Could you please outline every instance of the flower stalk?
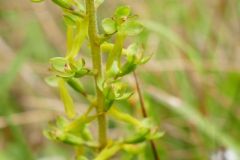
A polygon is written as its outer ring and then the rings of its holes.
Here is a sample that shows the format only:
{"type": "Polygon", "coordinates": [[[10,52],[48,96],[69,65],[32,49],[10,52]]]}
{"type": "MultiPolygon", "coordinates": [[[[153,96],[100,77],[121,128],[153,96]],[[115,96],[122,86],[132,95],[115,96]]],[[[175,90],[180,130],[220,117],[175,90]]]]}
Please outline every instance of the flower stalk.
{"type": "Polygon", "coordinates": [[[105,147],[107,143],[107,126],[106,115],[104,112],[104,99],[102,91],[99,88],[97,84],[98,79],[102,79],[103,78],[102,65],[102,59],[100,49],[100,43],[99,39],[98,30],[96,19],[96,11],[95,7],[94,0],[86,0],[86,7],[87,13],[89,20],[89,25],[88,30],[89,38],[91,49],[93,68],[96,72],[95,79],[95,84],[97,95],[97,104],[96,109],[98,114],[102,113],[102,114],[98,116],[98,135],[99,139],[100,149],[105,147]]]}

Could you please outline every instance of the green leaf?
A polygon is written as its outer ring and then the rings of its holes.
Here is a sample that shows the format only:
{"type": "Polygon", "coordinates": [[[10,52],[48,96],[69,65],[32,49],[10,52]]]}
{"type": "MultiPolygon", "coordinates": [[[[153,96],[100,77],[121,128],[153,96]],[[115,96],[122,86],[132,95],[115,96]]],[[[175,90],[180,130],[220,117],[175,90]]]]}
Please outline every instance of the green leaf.
{"type": "Polygon", "coordinates": [[[138,154],[144,151],[144,150],[146,146],[146,144],[142,143],[138,144],[124,144],[123,146],[123,150],[124,150],[129,153],[132,154],[138,154]]]}
{"type": "MultiPolygon", "coordinates": [[[[82,12],[85,16],[86,11],[86,7],[84,3],[82,2],[78,2],[77,4],[75,0],[76,5],[79,11],[82,12]]],[[[84,17],[84,16],[83,15],[83,17],[84,17]]]]}
{"type": "Polygon", "coordinates": [[[105,80],[102,78],[98,78],[97,81],[97,86],[99,90],[103,91],[105,80]]]}
{"type": "Polygon", "coordinates": [[[85,39],[86,39],[88,32],[88,18],[84,18],[84,19],[78,22],[77,27],[76,35],[73,40],[72,43],[72,48],[71,48],[69,53],[66,55],[68,55],[68,59],[74,59],[77,55],[82,46],[85,39]]]}
{"type": "Polygon", "coordinates": [[[85,65],[85,60],[84,59],[80,59],[76,61],[73,59],[71,59],[70,62],[70,64],[69,64],[72,70],[77,71],[81,70],[85,65]]]}
{"type": "Polygon", "coordinates": [[[139,50],[139,45],[136,43],[134,43],[130,45],[129,46],[127,49],[127,57],[128,61],[132,61],[133,57],[136,56],[139,50]]]}
{"type": "Polygon", "coordinates": [[[108,160],[118,152],[122,147],[122,145],[120,144],[115,144],[111,145],[107,145],[94,160],[108,160]]]}
{"type": "Polygon", "coordinates": [[[57,71],[61,72],[65,72],[66,66],[68,63],[67,59],[66,59],[62,57],[55,57],[50,59],[50,64],[52,65],[53,69],[55,69],[57,71]]]}
{"type": "Polygon", "coordinates": [[[117,25],[115,21],[111,18],[105,18],[104,20],[103,18],[102,25],[102,26],[104,30],[107,34],[112,34],[116,32],[117,30],[117,25]]]}
{"type": "Polygon", "coordinates": [[[65,24],[71,26],[75,26],[76,24],[76,20],[72,17],[68,15],[63,15],[64,20],[65,24]]]}
{"type": "Polygon", "coordinates": [[[56,126],[61,129],[64,129],[67,124],[68,126],[69,121],[65,118],[61,116],[60,116],[56,118],[56,126]]]}
{"type": "Polygon", "coordinates": [[[125,94],[125,91],[127,87],[127,85],[125,83],[121,82],[116,82],[112,84],[111,83],[112,90],[114,93],[115,98],[120,97],[124,92],[125,94]]]}
{"type": "Polygon", "coordinates": [[[74,76],[74,72],[71,69],[69,65],[69,64],[68,60],[62,57],[57,57],[50,59],[50,63],[52,68],[51,68],[52,70],[57,76],[65,78],[69,78],[74,76]]]}
{"type": "Polygon", "coordinates": [[[129,124],[133,125],[135,127],[140,127],[141,125],[141,124],[138,120],[126,113],[122,112],[115,107],[112,107],[109,111],[108,113],[114,118],[129,124]]]}
{"type": "Polygon", "coordinates": [[[65,129],[65,131],[70,132],[76,132],[80,133],[84,128],[85,125],[91,122],[97,118],[98,116],[99,115],[89,116],[84,116],[84,115],[71,122],[65,129]]]}
{"type": "Polygon", "coordinates": [[[119,61],[118,62],[119,67],[120,65],[122,50],[124,45],[124,41],[126,37],[125,35],[121,34],[117,34],[116,37],[114,46],[112,50],[109,54],[107,59],[106,68],[109,69],[112,65],[112,64],[114,61],[115,60],[119,61]]]}
{"type": "Polygon", "coordinates": [[[110,100],[114,100],[115,98],[114,90],[114,86],[111,84],[109,84],[105,83],[103,87],[105,87],[103,89],[103,93],[106,99],[110,100]]]}
{"type": "Polygon", "coordinates": [[[79,16],[74,15],[70,13],[66,12],[64,15],[64,20],[66,25],[75,26],[76,26],[78,21],[80,20],[79,16]]]}
{"type": "Polygon", "coordinates": [[[128,17],[131,13],[131,8],[128,6],[121,6],[117,8],[114,14],[115,17],[121,19],[119,18],[124,18],[128,17]]]}
{"type": "Polygon", "coordinates": [[[61,7],[65,9],[71,10],[72,8],[72,4],[68,2],[70,1],[66,0],[52,0],[54,3],[61,7]]]}
{"type": "Polygon", "coordinates": [[[112,65],[107,72],[107,75],[110,77],[115,77],[120,71],[119,67],[118,66],[118,62],[115,60],[112,65]]]}
{"type": "Polygon", "coordinates": [[[150,129],[146,128],[140,128],[138,132],[134,135],[127,138],[126,138],[124,142],[127,143],[134,144],[144,142],[146,140],[146,136],[150,133],[150,129]]]}
{"type": "Polygon", "coordinates": [[[72,78],[74,76],[74,72],[73,72],[69,70],[68,71],[62,72],[57,72],[56,75],[63,78],[72,78]]]}
{"type": "Polygon", "coordinates": [[[151,140],[159,139],[160,138],[164,136],[164,132],[152,132],[154,133],[150,133],[147,137],[146,135],[146,139],[151,140]]]}
{"type": "Polygon", "coordinates": [[[128,21],[124,23],[120,26],[119,31],[120,32],[123,34],[130,36],[134,36],[142,32],[143,31],[143,27],[139,22],[135,21],[128,21]]]}
{"type": "Polygon", "coordinates": [[[94,142],[90,141],[86,141],[82,138],[78,136],[71,133],[66,132],[62,129],[60,128],[52,127],[49,129],[44,131],[44,135],[49,139],[56,141],[59,141],[67,144],[79,146],[80,145],[82,145],[90,147],[94,147],[94,148],[98,147],[98,144],[94,142]]]}
{"type": "Polygon", "coordinates": [[[134,43],[132,44],[128,47],[126,51],[127,61],[128,63],[141,64],[143,63],[141,62],[145,62],[150,59],[147,59],[152,57],[146,57],[146,58],[144,57],[143,59],[143,55],[144,49],[143,51],[142,45],[141,47],[138,43],[134,43]]]}
{"type": "Polygon", "coordinates": [[[142,126],[146,128],[152,128],[156,127],[156,125],[153,119],[149,118],[144,118],[141,123],[142,123],[142,126]]]}
{"type": "Polygon", "coordinates": [[[106,83],[104,88],[103,86],[103,93],[108,103],[110,104],[105,106],[107,110],[112,106],[108,106],[111,105],[112,105],[113,101],[118,100],[123,100],[129,98],[133,93],[128,91],[128,87],[127,84],[120,82],[112,82],[108,84],[106,83]]]}
{"type": "Polygon", "coordinates": [[[132,72],[136,69],[137,65],[136,64],[131,62],[126,62],[128,63],[125,63],[121,69],[121,71],[119,75],[117,76],[121,76],[121,77],[132,72]]]}
{"type": "Polygon", "coordinates": [[[58,83],[59,77],[55,76],[51,76],[47,77],[44,79],[45,81],[49,86],[56,87],[58,86],[58,83]]]}
{"type": "Polygon", "coordinates": [[[69,93],[66,87],[65,82],[63,79],[59,79],[58,86],[59,84],[60,96],[64,104],[65,110],[65,112],[69,119],[70,118],[74,118],[76,114],[76,113],[73,102],[72,98],[69,93]]]}
{"type": "Polygon", "coordinates": [[[105,0],[95,0],[95,7],[98,8],[104,1],[105,0]]]}
{"type": "Polygon", "coordinates": [[[140,61],[139,64],[144,64],[148,62],[152,57],[154,55],[150,55],[150,56],[143,57],[140,61]]]}
{"type": "Polygon", "coordinates": [[[114,102],[114,99],[105,99],[105,103],[104,110],[106,112],[111,108],[114,102]]]}
{"type": "Polygon", "coordinates": [[[115,100],[124,100],[129,98],[135,93],[131,92],[129,92],[122,94],[122,95],[115,98],[115,100]]]}
{"type": "Polygon", "coordinates": [[[78,78],[83,77],[83,76],[88,74],[89,72],[90,74],[90,70],[85,68],[83,68],[75,73],[75,77],[78,78]]]}
{"type": "Polygon", "coordinates": [[[62,130],[57,128],[53,128],[53,129],[46,131],[44,133],[48,138],[56,141],[60,141],[65,143],[67,144],[76,145],[80,145],[84,144],[84,140],[82,138],[75,136],[72,134],[67,133],[62,130]]]}
{"type": "Polygon", "coordinates": [[[137,53],[139,46],[139,44],[138,43],[134,43],[130,45],[129,45],[127,49],[127,53],[133,55],[137,53]]]}

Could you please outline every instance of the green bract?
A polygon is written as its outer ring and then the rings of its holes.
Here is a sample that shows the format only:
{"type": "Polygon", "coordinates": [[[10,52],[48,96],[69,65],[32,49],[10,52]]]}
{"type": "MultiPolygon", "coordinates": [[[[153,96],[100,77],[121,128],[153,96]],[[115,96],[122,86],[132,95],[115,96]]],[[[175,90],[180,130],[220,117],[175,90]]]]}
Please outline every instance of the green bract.
{"type": "Polygon", "coordinates": [[[66,25],[75,26],[75,28],[77,24],[80,20],[80,17],[76,15],[72,14],[68,12],[67,11],[64,15],[64,20],[66,25]]]}
{"type": "Polygon", "coordinates": [[[69,0],[52,0],[52,1],[61,7],[65,9],[70,9],[70,11],[73,7],[73,6],[70,2],[69,0]]]}
{"type": "Polygon", "coordinates": [[[134,36],[142,32],[143,28],[143,26],[136,20],[134,16],[131,16],[131,8],[128,6],[122,6],[117,8],[113,17],[111,18],[105,18],[102,23],[103,28],[106,33],[108,34],[112,34],[118,31],[121,34],[129,36],[134,36]]]}
{"type": "Polygon", "coordinates": [[[82,59],[76,60],[78,61],[68,59],[66,58],[60,57],[56,57],[51,59],[50,58],[51,69],[58,77],[69,78],[74,78],[72,77],[78,78],[88,74],[90,74],[90,70],[85,67],[85,61],[82,59]]]}
{"type": "Polygon", "coordinates": [[[58,77],[54,75],[55,76],[50,76],[45,78],[45,82],[50,86],[53,87],[57,87],[58,85],[59,77],[58,77]]]}
{"type": "Polygon", "coordinates": [[[130,36],[134,36],[137,35],[143,31],[143,27],[139,22],[133,21],[128,21],[124,23],[119,27],[119,32],[126,35],[130,36]]]}
{"type": "Polygon", "coordinates": [[[123,150],[124,150],[130,154],[139,154],[144,151],[145,146],[146,148],[145,144],[141,143],[139,144],[135,145],[137,144],[126,144],[123,146],[123,150]]]}
{"type": "Polygon", "coordinates": [[[129,137],[125,139],[125,143],[133,144],[138,143],[140,143],[146,140],[146,136],[150,133],[150,130],[147,128],[140,128],[138,132],[136,134],[129,137]]]}
{"type": "Polygon", "coordinates": [[[119,151],[122,147],[122,145],[120,144],[113,144],[111,143],[107,145],[102,151],[94,160],[108,160],[119,151]]]}
{"type": "Polygon", "coordinates": [[[115,21],[111,18],[107,18],[102,21],[102,25],[104,30],[107,34],[112,34],[116,32],[117,30],[117,25],[115,21]]]}
{"type": "Polygon", "coordinates": [[[110,81],[104,81],[103,79],[99,79],[97,83],[99,89],[102,91],[105,98],[105,111],[108,111],[112,105],[113,105],[114,101],[118,101],[122,100],[127,99],[134,93],[130,91],[129,92],[128,85],[126,83],[120,82],[116,80],[110,81]]]}
{"type": "Polygon", "coordinates": [[[136,43],[134,43],[130,45],[129,46],[126,51],[127,52],[126,57],[127,55],[127,60],[130,61],[131,61],[140,53],[141,55],[142,51],[140,51],[140,46],[136,43]]]}
{"type": "Polygon", "coordinates": [[[76,112],[74,106],[73,101],[66,87],[65,82],[63,79],[59,79],[58,86],[59,84],[60,96],[64,104],[66,115],[70,118],[74,118],[76,116],[76,112]]]}
{"type": "Polygon", "coordinates": [[[128,18],[126,17],[130,16],[131,12],[131,8],[128,6],[121,6],[117,8],[114,14],[115,18],[119,19],[124,18],[128,18]]]}
{"type": "Polygon", "coordinates": [[[118,66],[118,62],[115,60],[112,64],[110,68],[107,72],[107,76],[110,77],[115,77],[119,74],[120,70],[118,66]]]}
{"type": "Polygon", "coordinates": [[[56,57],[51,59],[50,58],[50,63],[53,69],[60,72],[65,72],[65,70],[66,70],[68,66],[67,67],[68,63],[68,60],[62,57],[56,57]]]}
{"type": "Polygon", "coordinates": [[[105,0],[95,0],[95,7],[98,8],[104,1],[105,0]]]}

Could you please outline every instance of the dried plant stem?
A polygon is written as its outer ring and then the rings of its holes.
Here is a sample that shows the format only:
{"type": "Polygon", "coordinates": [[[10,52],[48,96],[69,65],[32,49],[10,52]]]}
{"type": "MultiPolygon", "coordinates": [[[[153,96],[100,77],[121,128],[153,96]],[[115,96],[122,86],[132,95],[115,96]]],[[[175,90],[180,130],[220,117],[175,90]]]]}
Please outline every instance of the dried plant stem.
{"type": "MultiPolygon", "coordinates": [[[[147,112],[146,111],[145,103],[144,102],[144,98],[143,98],[140,86],[137,76],[136,72],[134,71],[133,73],[134,77],[137,90],[138,95],[140,102],[141,110],[144,118],[147,118],[148,116],[147,112]]],[[[158,155],[156,146],[153,140],[150,140],[150,144],[153,152],[154,158],[156,160],[160,160],[159,156],[158,155]]]]}
{"type": "Polygon", "coordinates": [[[99,114],[98,121],[98,134],[99,138],[100,150],[106,146],[107,142],[107,127],[106,114],[101,114],[104,113],[104,99],[103,94],[99,89],[97,86],[97,80],[102,78],[103,77],[102,68],[102,58],[100,52],[100,45],[99,40],[98,29],[96,19],[96,11],[94,3],[94,0],[86,0],[86,4],[87,12],[89,20],[89,26],[88,31],[91,49],[92,56],[93,70],[97,71],[97,73],[95,76],[95,83],[97,95],[97,103],[98,105],[96,107],[97,113],[99,114]]]}

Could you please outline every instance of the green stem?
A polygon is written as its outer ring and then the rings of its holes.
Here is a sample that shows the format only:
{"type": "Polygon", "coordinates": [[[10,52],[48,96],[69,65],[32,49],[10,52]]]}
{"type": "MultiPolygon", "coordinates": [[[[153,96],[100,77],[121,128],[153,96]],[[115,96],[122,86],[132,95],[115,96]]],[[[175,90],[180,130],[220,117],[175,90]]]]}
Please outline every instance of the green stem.
{"type": "Polygon", "coordinates": [[[92,57],[93,69],[97,71],[97,73],[95,76],[95,83],[97,95],[97,103],[98,105],[96,107],[97,113],[99,114],[98,119],[98,134],[99,138],[100,150],[104,148],[106,146],[107,142],[107,127],[106,114],[100,114],[104,112],[104,98],[103,94],[99,88],[97,86],[97,80],[103,78],[102,67],[102,59],[100,51],[100,45],[99,40],[98,29],[96,19],[96,12],[94,2],[94,0],[86,0],[86,7],[89,20],[89,24],[88,33],[90,42],[92,57]]]}

